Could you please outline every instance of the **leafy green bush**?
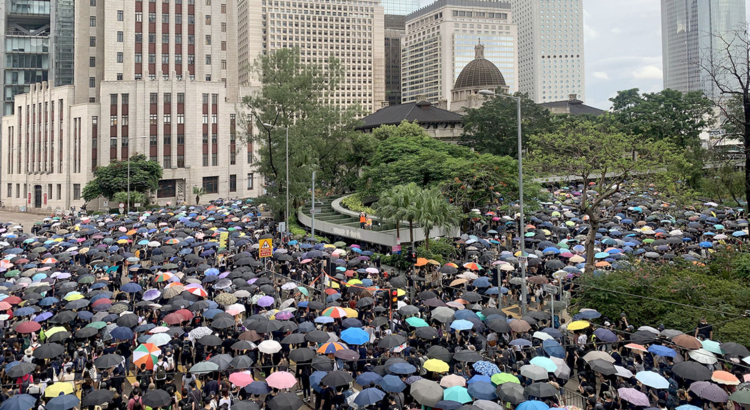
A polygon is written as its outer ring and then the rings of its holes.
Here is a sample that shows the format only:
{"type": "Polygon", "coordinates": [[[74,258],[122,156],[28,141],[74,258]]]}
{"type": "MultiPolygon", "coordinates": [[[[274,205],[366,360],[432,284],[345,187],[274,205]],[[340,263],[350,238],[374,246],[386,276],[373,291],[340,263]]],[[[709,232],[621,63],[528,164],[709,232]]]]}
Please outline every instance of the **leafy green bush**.
{"type": "Polygon", "coordinates": [[[411,264],[405,258],[402,254],[393,254],[389,255],[381,255],[381,264],[391,266],[402,270],[406,270],[411,264]]]}
{"type": "Polygon", "coordinates": [[[374,215],[375,211],[373,208],[364,206],[362,202],[363,195],[361,193],[357,193],[352,195],[345,197],[341,200],[341,205],[345,208],[355,212],[364,212],[369,215],[374,215]]]}
{"type": "Polygon", "coordinates": [[[580,287],[576,297],[576,306],[595,309],[611,319],[618,318],[621,312],[627,312],[629,322],[637,327],[641,325],[665,326],[687,332],[693,332],[701,317],[705,317],[714,327],[714,338],[723,341],[731,341],[750,346],[750,319],[737,319],[743,315],[750,299],[750,283],[738,277],[747,273],[735,272],[733,259],[745,259],[745,255],[734,254],[732,258],[716,253],[717,257],[707,262],[706,266],[680,261],[670,264],[641,263],[627,270],[619,270],[601,276],[585,275],[578,280],[580,287]]]}
{"type": "MultiPolygon", "coordinates": [[[[294,239],[300,240],[305,238],[309,236],[309,232],[299,224],[297,219],[296,212],[292,212],[292,213],[289,217],[289,230],[292,234],[294,239]]],[[[315,235],[318,240],[325,243],[330,243],[330,239],[326,237],[315,235]]]]}
{"type": "Polygon", "coordinates": [[[451,258],[456,254],[456,249],[451,239],[445,238],[440,238],[436,240],[430,239],[429,251],[424,242],[416,248],[417,256],[435,260],[443,264],[449,262],[451,258]]]}

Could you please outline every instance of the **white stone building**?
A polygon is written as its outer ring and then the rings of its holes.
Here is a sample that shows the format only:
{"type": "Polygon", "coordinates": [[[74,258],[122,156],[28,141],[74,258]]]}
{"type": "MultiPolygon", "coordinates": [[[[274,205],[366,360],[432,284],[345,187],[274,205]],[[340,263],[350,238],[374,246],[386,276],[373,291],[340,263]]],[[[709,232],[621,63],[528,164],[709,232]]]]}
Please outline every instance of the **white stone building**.
{"type": "Polygon", "coordinates": [[[6,206],[52,209],[83,205],[81,193],[87,181],[92,179],[95,168],[140,153],[161,164],[165,171],[155,199],[158,203],[193,202],[192,188],[202,186],[208,191],[201,201],[224,197],[254,197],[261,193],[261,181],[253,163],[253,146],[245,143],[240,125],[240,97],[247,92],[237,86],[235,0],[138,0],[123,2],[93,1],[76,3],[75,85],[50,88],[47,83],[35,84],[29,93],[15,97],[15,115],[2,118],[2,150],[4,162],[0,176],[3,187],[0,197],[6,206]]]}

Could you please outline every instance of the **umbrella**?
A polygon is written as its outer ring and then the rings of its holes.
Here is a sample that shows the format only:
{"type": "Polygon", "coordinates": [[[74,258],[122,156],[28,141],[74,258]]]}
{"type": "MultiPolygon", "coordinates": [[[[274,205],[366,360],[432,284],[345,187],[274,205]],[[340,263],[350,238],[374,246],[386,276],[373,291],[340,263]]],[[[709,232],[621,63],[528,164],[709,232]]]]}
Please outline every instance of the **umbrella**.
{"type": "Polygon", "coordinates": [[[28,410],[35,406],[36,400],[33,396],[26,394],[17,394],[2,402],[0,406],[0,410],[28,410]]]}
{"type": "Polygon", "coordinates": [[[540,398],[553,397],[558,394],[559,394],[559,390],[552,386],[551,384],[544,382],[540,383],[539,382],[528,385],[524,390],[524,395],[527,397],[535,397],[540,398]]]}
{"type": "Polygon", "coordinates": [[[631,388],[621,388],[617,390],[621,399],[633,404],[637,406],[649,407],[650,403],[648,397],[643,393],[635,389],[631,388]]]}
{"type": "Polygon", "coordinates": [[[672,370],[676,375],[684,379],[692,381],[706,381],[711,379],[711,371],[703,365],[695,362],[687,361],[683,362],[680,362],[673,365],[672,370]]]}
{"type": "Polygon", "coordinates": [[[521,375],[528,378],[532,380],[547,380],[548,378],[547,370],[545,368],[535,365],[531,364],[529,365],[525,365],[521,367],[520,371],[521,375]]]}
{"type": "MultiPolygon", "coordinates": [[[[303,406],[304,402],[294,393],[284,392],[286,393],[280,393],[271,399],[267,404],[268,408],[272,410],[297,410],[303,406]]],[[[255,383],[252,383],[248,386],[251,386],[255,383]]]]}
{"type": "Polygon", "coordinates": [[[321,380],[322,383],[328,386],[334,387],[345,386],[354,380],[348,372],[338,370],[336,371],[332,371],[321,380]]]}
{"type": "Polygon", "coordinates": [[[67,382],[59,382],[47,387],[44,393],[46,397],[56,397],[62,394],[73,394],[74,392],[73,388],[71,384],[67,382]]]}
{"type": "Polygon", "coordinates": [[[657,389],[665,389],[669,388],[669,383],[664,377],[657,373],[652,371],[642,371],[635,374],[636,379],[645,385],[657,389]]]}
{"type": "Polygon", "coordinates": [[[496,400],[497,396],[495,392],[495,387],[489,382],[481,381],[477,381],[479,382],[470,383],[467,388],[468,392],[473,399],[492,400],[496,400]]]}
{"type": "Polygon", "coordinates": [[[145,393],[142,398],[143,404],[152,408],[169,406],[173,398],[165,391],[160,389],[155,390],[150,390],[145,393]]]}
{"type": "Polygon", "coordinates": [[[496,390],[496,394],[498,398],[502,400],[510,403],[516,405],[526,400],[524,392],[525,391],[524,387],[519,384],[515,383],[505,383],[498,386],[496,390]]]}
{"type": "Polygon", "coordinates": [[[431,407],[435,407],[438,402],[443,399],[443,388],[438,383],[424,379],[421,379],[411,384],[410,395],[419,403],[425,406],[431,407]]]}
{"type": "Polygon", "coordinates": [[[517,406],[515,410],[549,410],[549,406],[543,402],[534,400],[530,400],[522,403],[517,406]]]}
{"type": "Polygon", "coordinates": [[[729,397],[727,393],[718,385],[705,381],[698,381],[692,383],[688,389],[699,397],[706,400],[717,403],[726,403],[729,397]]]}
{"type": "MultiPolygon", "coordinates": [[[[99,389],[101,390],[95,390],[83,396],[82,402],[82,406],[86,407],[99,405],[111,401],[114,396],[115,392],[110,390],[99,389]]],[[[66,382],[62,384],[70,385],[70,383],[66,382]]]]}
{"type": "Polygon", "coordinates": [[[75,395],[71,394],[66,394],[59,396],[53,398],[48,401],[45,407],[50,410],[66,410],[71,409],[77,406],[81,402],[75,395]]]}
{"type": "Polygon", "coordinates": [[[296,378],[291,373],[284,371],[277,371],[267,376],[265,382],[271,387],[279,389],[285,389],[293,387],[297,382],[296,378]]]}
{"type": "Polygon", "coordinates": [[[367,388],[359,392],[353,403],[361,406],[365,406],[374,404],[379,402],[385,397],[385,393],[379,389],[375,388],[367,388]]]}

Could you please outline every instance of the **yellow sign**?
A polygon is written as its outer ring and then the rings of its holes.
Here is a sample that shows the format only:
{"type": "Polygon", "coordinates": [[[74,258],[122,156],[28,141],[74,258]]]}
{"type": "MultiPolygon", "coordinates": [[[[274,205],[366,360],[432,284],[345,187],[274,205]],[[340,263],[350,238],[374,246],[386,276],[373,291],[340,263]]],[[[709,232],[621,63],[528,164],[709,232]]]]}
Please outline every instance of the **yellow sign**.
{"type": "Polygon", "coordinates": [[[273,253],[272,241],[271,237],[266,239],[260,239],[259,244],[259,257],[261,258],[272,257],[273,253]]]}
{"type": "Polygon", "coordinates": [[[220,234],[219,247],[222,248],[227,248],[228,243],[228,239],[229,233],[227,232],[223,232],[220,234]]]}

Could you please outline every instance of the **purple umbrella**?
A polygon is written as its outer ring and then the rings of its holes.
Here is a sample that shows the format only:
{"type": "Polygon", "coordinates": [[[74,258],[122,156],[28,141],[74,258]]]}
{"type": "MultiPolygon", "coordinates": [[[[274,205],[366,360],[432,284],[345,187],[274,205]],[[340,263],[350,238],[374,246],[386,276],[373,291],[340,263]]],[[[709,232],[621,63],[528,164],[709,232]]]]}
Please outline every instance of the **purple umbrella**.
{"type": "Polygon", "coordinates": [[[274,298],[270,296],[263,296],[257,301],[257,305],[264,307],[266,307],[271,306],[274,302],[274,298]]]}
{"type": "Polygon", "coordinates": [[[621,399],[625,400],[637,406],[649,407],[650,403],[648,397],[643,393],[633,388],[621,388],[617,390],[621,399]]]}
{"type": "Polygon", "coordinates": [[[278,320],[288,320],[292,318],[293,317],[293,313],[288,311],[282,311],[275,314],[275,318],[278,320]]]}
{"type": "Polygon", "coordinates": [[[728,401],[728,395],[722,388],[715,384],[705,381],[700,381],[690,384],[689,390],[693,392],[698,396],[706,400],[717,403],[724,403],[728,401]]]}
{"type": "Polygon", "coordinates": [[[155,289],[149,289],[144,293],[143,298],[145,300],[154,300],[160,297],[161,295],[160,291],[155,289]]]}
{"type": "Polygon", "coordinates": [[[259,278],[253,278],[248,280],[247,279],[247,283],[251,285],[255,283],[258,279],[259,278]]]}
{"type": "Polygon", "coordinates": [[[33,320],[36,322],[41,322],[45,321],[54,315],[50,312],[45,312],[36,316],[33,320]]]}
{"type": "Polygon", "coordinates": [[[366,261],[371,259],[367,256],[360,256],[356,258],[359,260],[364,261],[366,261]]]}

